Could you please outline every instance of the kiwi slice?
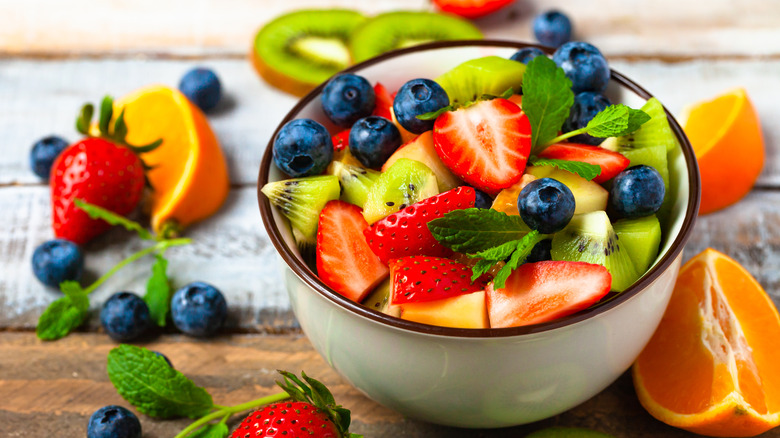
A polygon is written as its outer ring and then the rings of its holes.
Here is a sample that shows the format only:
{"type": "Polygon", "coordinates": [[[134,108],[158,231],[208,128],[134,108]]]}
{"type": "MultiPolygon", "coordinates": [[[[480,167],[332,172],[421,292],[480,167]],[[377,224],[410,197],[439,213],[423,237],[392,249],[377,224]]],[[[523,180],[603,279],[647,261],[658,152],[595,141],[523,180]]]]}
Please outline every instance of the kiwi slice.
{"type": "Polygon", "coordinates": [[[597,211],[574,216],[565,229],[553,235],[551,253],[553,260],[580,261],[606,266],[612,276],[612,291],[622,292],[641,276],[637,271],[626,249],[622,247],[618,237],[614,231],[606,212],[602,211],[597,211]]]}
{"type": "Polygon", "coordinates": [[[342,193],[340,199],[358,206],[362,207],[365,203],[369,189],[380,176],[380,172],[374,170],[368,169],[339,161],[332,161],[325,173],[338,177],[342,189],[342,193]]]}
{"type": "Polygon", "coordinates": [[[626,249],[638,272],[644,274],[656,258],[658,254],[661,238],[661,230],[659,221],[655,215],[651,215],[645,217],[634,219],[626,219],[618,220],[613,226],[614,230],[618,237],[622,247],[626,249]]]}
{"type": "Polygon", "coordinates": [[[429,12],[400,11],[380,14],[366,21],[354,31],[350,39],[349,47],[354,62],[361,62],[388,51],[434,41],[469,39],[481,39],[483,35],[478,28],[468,21],[452,16],[429,12]]]}
{"type": "Polygon", "coordinates": [[[261,76],[270,84],[289,93],[301,96],[351,64],[351,58],[348,47],[348,43],[351,33],[367,19],[356,11],[336,9],[323,10],[302,10],[283,15],[266,24],[255,37],[254,46],[251,54],[253,64],[261,76]]]}
{"type": "Polygon", "coordinates": [[[422,163],[402,157],[380,175],[368,192],[367,198],[363,208],[363,214],[367,222],[371,224],[385,217],[410,205],[439,193],[437,179],[432,170],[422,163]]]}
{"type": "Polygon", "coordinates": [[[320,212],[328,201],[339,199],[340,189],[338,178],[334,174],[293,179],[267,183],[261,190],[269,199],[272,205],[276,206],[280,211],[290,222],[295,239],[302,251],[316,245],[316,234],[320,212]]]}
{"type": "Polygon", "coordinates": [[[521,89],[522,79],[527,65],[515,61],[495,56],[488,56],[467,61],[435,79],[447,93],[451,103],[464,103],[476,100],[485,94],[500,96],[510,88],[517,92],[521,89]]]}
{"type": "Polygon", "coordinates": [[[370,293],[367,296],[362,303],[364,306],[380,312],[385,313],[390,304],[390,279],[386,279],[381,283],[370,293]]]}

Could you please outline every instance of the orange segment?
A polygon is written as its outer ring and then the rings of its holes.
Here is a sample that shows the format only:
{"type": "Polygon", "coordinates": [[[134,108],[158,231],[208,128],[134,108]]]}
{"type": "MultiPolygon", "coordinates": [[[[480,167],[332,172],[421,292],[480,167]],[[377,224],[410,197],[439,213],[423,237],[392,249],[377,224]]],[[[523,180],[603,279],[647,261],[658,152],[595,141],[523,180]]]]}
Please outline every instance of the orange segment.
{"type": "Polygon", "coordinates": [[[185,227],[214,213],[226,198],[229,188],[227,166],[218,141],[202,112],[181,93],[168,87],[155,85],[138,90],[117,101],[115,105],[125,111],[124,117],[128,128],[127,140],[132,144],[147,144],[159,138],[163,139],[162,146],[141,156],[152,169],[146,174],[153,189],[149,201],[153,229],[160,232],[167,223],[180,227],[185,227]]]}
{"type": "Polygon", "coordinates": [[[656,418],[670,425],[708,436],[740,437],[757,435],[780,424],[780,317],[770,298],[752,276],[734,260],[712,249],[707,249],[692,259],[681,268],[669,305],[656,332],[633,366],[634,382],[641,404],[656,418]]]}
{"type": "Polygon", "coordinates": [[[726,207],[738,201],[749,192],[762,170],[765,156],[763,138],[759,118],[744,89],[736,89],[708,101],[699,103],[689,108],[684,116],[684,130],[694,149],[700,169],[702,188],[700,214],[706,214],[726,207]]]}

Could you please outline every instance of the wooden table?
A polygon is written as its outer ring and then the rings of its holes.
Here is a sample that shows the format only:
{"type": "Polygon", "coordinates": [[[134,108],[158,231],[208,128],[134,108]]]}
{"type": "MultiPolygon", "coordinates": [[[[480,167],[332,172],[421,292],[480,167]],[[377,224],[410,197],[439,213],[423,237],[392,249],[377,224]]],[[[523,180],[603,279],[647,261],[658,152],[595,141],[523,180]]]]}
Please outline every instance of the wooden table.
{"type": "MultiPolygon", "coordinates": [[[[114,344],[98,327],[96,306],[117,290],[142,291],[151,260],[131,265],[94,293],[92,321],[79,332],[53,344],[38,341],[33,333],[37,317],[59,293],[43,288],[31,275],[30,258],[35,246],[51,237],[48,188],[29,171],[28,151],[35,140],[52,132],[76,140],[73,122],[77,110],[84,101],[98,101],[106,92],[118,96],[154,81],[175,86],[183,72],[196,65],[212,66],[222,78],[226,100],[210,119],[227,156],[232,184],[230,195],[221,213],[187,231],[196,244],[171,250],[169,271],[178,285],[197,279],[214,283],[226,294],[230,307],[229,326],[221,337],[202,341],[168,332],[145,345],[168,355],[177,368],[214,393],[216,403],[234,404],[274,392],[274,369],[304,370],[328,383],[341,403],[353,410],[354,431],[373,437],[515,437],[547,425],[584,426],[624,437],[689,436],[652,419],[638,404],[628,375],[583,405],[542,423],[509,429],[489,431],[457,430],[409,420],[366,399],[329,368],[300,333],[281,282],[276,255],[261,224],[255,199],[257,166],[271,132],[296,99],[268,87],[256,75],[245,58],[257,27],[290,8],[336,6],[356,8],[368,13],[397,9],[429,9],[427,0],[368,1],[352,0],[146,0],[122,1],[0,0],[0,299],[0,437],[84,437],[88,415],[106,403],[125,404],[112,387],[105,374],[105,357],[114,344]]],[[[615,68],[643,85],[677,114],[688,103],[711,97],[731,87],[745,86],[765,123],[767,163],[754,191],[737,206],[699,219],[685,254],[687,258],[710,246],[725,252],[745,265],[780,304],[780,157],[774,152],[780,136],[780,4],[774,1],[620,0],[521,0],[505,10],[476,23],[491,37],[531,40],[530,21],[537,12],[555,5],[568,13],[575,23],[577,37],[599,46],[615,68]]],[[[121,230],[115,230],[87,245],[87,278],[92,278],[137,249],[140,243],[121,230]]],[[[146,437],[171,437],[189,421],[158,421],[141,416],[146,437]]],[[[780,436],[780,430],[765,435],[780,436]]]]}

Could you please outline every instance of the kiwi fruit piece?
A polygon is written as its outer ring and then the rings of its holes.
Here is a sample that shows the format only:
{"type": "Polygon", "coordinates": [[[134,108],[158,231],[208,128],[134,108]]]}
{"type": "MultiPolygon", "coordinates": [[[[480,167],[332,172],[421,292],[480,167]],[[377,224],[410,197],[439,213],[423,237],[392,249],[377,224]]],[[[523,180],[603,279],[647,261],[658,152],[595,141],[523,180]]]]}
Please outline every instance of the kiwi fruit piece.
{"type": "Polygon", "coordinates": [[[627,251],[622,245],[610,222],[609,218],[605,211],[597,211],[584,214],[575,215],[567,226],[562,230],[553,235],[551,253],[553,260],[579,261],[602,265],[606,267],[612,276],[612,291],[622,292],[637,280],[641,275],[636,269],[627,251]]]}
{"type": "Polygon", "coordinates": [[[433,171],[424,164],[414,160],[401,158],[380,175],[368,192],[363,208],[363,216],[369,224],[373,223],[408,206],[439,193],[437,180],[433,171]]]}
{"type": "Polygon", "coordinates": [[[380,176],[380,172],[374,170],[368,169],[339,161],[332,161],[325,173],[338,177],[342,192],[340,199],[344,201],[358,206],[362,208],[365,203],[367,196],[369,190],[380,176]]]}
{"type": "Polygon", "coordinates": [[[613,225],[614,230],[618,237],[621,245],[627,251],[639,274],[646,272],[658,255],[661,238],[661,230],[659,221],[655,215],[651,215],[645,217],[633,219],[623,219],[616,221],[613,225]]]}
{"type": "Polygon", "coordinates": [[[522,80],[526,68],[525,64],[496,56],[490,56],[466,61],[434,80],[447,92],[451,103],[463,104],[467,102],[474,101],[485,94],[499,96],[511,88],[517,93],[521,88],[522,80]]]}
{"type": "Polygon", "coordinates": [[[367,19],[357,11],[337,9],[323,9],[321,10],[302,10],[283,15],[266,24],[256,35],[251,55],[253,64],[260,75],[270,84],[282,90],[295,95],[302,96],[321,83],[350,65],[352,60],[349,52],[348,41],[353,31],[367,19]]]}
{"type": "Polygon", "coordinates": [[[390,305],[390,279],[386,279],[381,283],[371,292],[367,296],[362,303],[364,306],[380,312],[385,313],[390,305]]]}
{"type": "Polygon", "coordinates": [[[405,11],[399,11],[380,14],[362,23],[351,35],[349,46],[354,62],[361,62],[388,51],[434,41],[470,39],[481,39],[483,35],[478,28],[468,21],[454,16],[429,12],[405,11]]]}

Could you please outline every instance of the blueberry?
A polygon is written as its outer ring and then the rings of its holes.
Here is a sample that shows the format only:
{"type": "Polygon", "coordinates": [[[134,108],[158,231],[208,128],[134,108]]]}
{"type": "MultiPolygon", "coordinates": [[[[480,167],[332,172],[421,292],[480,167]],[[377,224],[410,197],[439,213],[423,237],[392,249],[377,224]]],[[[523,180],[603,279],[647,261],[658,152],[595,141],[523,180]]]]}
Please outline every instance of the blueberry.
{"type": "Polygon", "coordinates": [[[572,32],[572,25],[568,17],[560,11],[554,10],[550,10],[536,16],[533,22],[533,31],[536,38],[541,44],[554,47],[558,47],[570,40],[572,32]]]}
{"type": "Polygon", "coordinates": [[[274,141],[273,148],[273,159],[278,168],[292,177],[301,177],[321,174],[326,169],[333,157],[333,145],[330,135],[324,126],[317,122],[309,119],[296,119],[285,124],[279,131],[274,141]]]}
{"type": "Polygon", "coordinates": [[[37,141],[33,146],[30,152],[30,164],[33,172],[39,177],[45,180],[49,179],[51,168],[55,160],[64,149],[68,147],[68,142],[61,137],[53,136],[47,136],[37,141]]]}
{"type": "Polygon", "coordinates": [[[111,338],[118,341],[130,341],[136,339],[142,335],[151,327],[152,323],[148,307],[141,297],[130,292],[118,292],[111,296],[104,304],[101,310],[100,315],[101,324],[111,338]]]}
{"type": "Polygon", "coordinates": [[[156,351],[151,351],[157,356],[162,357],[171,368],[173,368],[173,365],[171,361],[165,355],[161,353],[156,351]]]}
{"type": "Polygon", "coordinates": [[[557,65],[563,69],[566,75],[572,82],[572,90],[575,94],[585,91],[591,91],[602,92],[606,89],[610,76],[610,70],[607,61],[597,48],[587,43],[581,42],[568,42],[559,47],[553,55],[553,60],[557,65]]]}
{"type": "Polygon", "coordinates": [[[378,116],[370,116],[359,120],[352,126],[349,136],[349,148],[352,155],[356,158],[364,165],[371,168],[378,168],[385,162],[402,143],[402,140],[399,129],[389,120],[378,116]]]}
{"type": "MultiPolygon", "coordinates": [[[[564,123],[562,128],[563,132],[568,132],[583,128],[601,111],[612,104],[606,97],[599,93],[593,92],[583,92],[576,95],[568,117],[564,123]]],[[[600,144],[605,140],[602,138],[594,137],[588,134],[580,134],[570,138],[570,141],[591,145],[596,145],[600,144]]]]}
{"type": "Polygon", "coordinates": [[[336,125],[347,128],[353,125],[357,120],[371,115],[375,106],[376,95],[373,88],[365,78],[352,74],[341,74],[331,79],[324,88],[321,95],[322,108],[329,119],[336,125]]]}
{"type": "Polygon", "coordinates": [[[532,229],[537,230],[543,234],[550,234],[561,230],[568,224],[574,213],[575,207],[575,200],[573,194],[569,188],[558,181],[551,178],[541,178],[531,182],[523,188],[518,196],[518,210],[523,221],[532,229]]]}
{"type": "Polygon", "coordinates": [[[221,97],[221,84],[219,78],[211,69],[200,67],[188,71],[182,78],[179,84],[179,90],[193,103],[205,112],[216,107],[221,97]]]}
{"type": "Polygon", "coordinates": [[[83,273],[84,260],[81,250],[76,244],[64,239],[53,239],[45,242],[37,247],[34,252],[32,258],[32,266],[34,275],[43,283],[49,286],[58,287],[61,282],[69,280],[78,281],[83,273]]]}
{"type": "Polygon", "coordinates": [[[645,165],[638,165],[625,170],[614,178],[609,198],[610,207],[619,215],[626,218],[636,218],[650,215],[656,213],[662,205],[665,194],[665,188],[663,180],[658,171],[652,167],[645,165]]]}
{"type": "Polygon", "coordinates": [[[551,251],[552,239],[544,239],[536,244],[532,249],[529,254],[524,263],[531,263],[543,261],[552,260],[551,251]]]}
{"type": "Polygon", "coordinates": [[[403,128],[413,133],[418,134],[431,130],[433,128],[434,120],[420,120],[416,116],[436,111],[450,104],[449,98],[443,88],[437,83],[429,79],[414,79],[405,83],[399,90],[393,102],[393,110],[396,118],[403,128]]]}
{"type": "Polygon", "coordinates": [[[181,288],[174,294],[171,304],[171,313],[173,321],[177,328],[186,334],[193,336],[207,336],[213,334],[223,325],[227,315],[227,305],[224,297],[221,292],[212,285],[202,282],[193,282],[181,288]]]}
{"type": "Polygon", "coordinates": [[[475,194],[475,208],[484,209],[488,209],[492,207],[493,199],[489,195],[482,191],[474,188],[475,194]]]}
{"type": "Polygon", "coordinates": [[[110,405],[101,408],[94,412],[89,420],[87,428],[87,438],[142,438],[142,433],[141,424],[137,416],[127,409],[123,407],[114,405],[110,405]]]}
{"type": "Polygon", "coordinates": [[[531,60],[538,56],[547,56],[542,50],[534,47],[526,47],[515,52],[509,59],[520,62],[527,65],[531,60]]]}

